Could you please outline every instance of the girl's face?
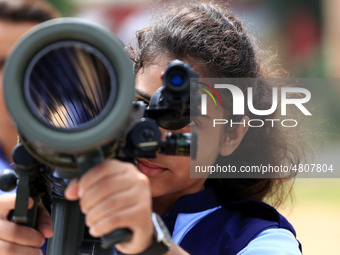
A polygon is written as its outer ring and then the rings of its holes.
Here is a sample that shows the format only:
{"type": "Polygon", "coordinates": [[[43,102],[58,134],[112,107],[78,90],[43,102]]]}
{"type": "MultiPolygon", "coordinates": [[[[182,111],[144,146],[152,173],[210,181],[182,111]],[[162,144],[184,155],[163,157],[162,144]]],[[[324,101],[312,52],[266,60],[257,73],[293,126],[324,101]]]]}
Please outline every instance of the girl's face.
{"type": "MultiPolygon", "coordinates": [[[[166,195],[177,198],[187,194],[198,192],[204,188],[205,177],[201,178],[190,178],[190,165],[213,165],[216,159],[219,154],[226,155],[230,154],[233,149],[233,145],[229,146],[229,135],[224,132],[224,125],[220,125],[214,128],[212,126],[212,118],[223,118],[223,112],[221,108],[217,108],[212,102],[208,103],[208,109],[209,117],[199,116],[196,122],[175,132],[190,132],[190,128],[194,128],[198,130],[199,134],[198,143],[197,160],[190,162],[190,156],[172,156],[161,154],[157,154],[157,158],[153,159],[137,159],[139,170],[149,177],[151,185],[152,197],[160,197],[166,195]]],[[[164,57],[162,60],[139,71],[136,77],[136,99],[144,101],[148,103],[150,98],[157,89],[162,86],[161,75],[171,60],[164,57]]],[[[163,128],[162,132],[167,132],[163,128]]]]}

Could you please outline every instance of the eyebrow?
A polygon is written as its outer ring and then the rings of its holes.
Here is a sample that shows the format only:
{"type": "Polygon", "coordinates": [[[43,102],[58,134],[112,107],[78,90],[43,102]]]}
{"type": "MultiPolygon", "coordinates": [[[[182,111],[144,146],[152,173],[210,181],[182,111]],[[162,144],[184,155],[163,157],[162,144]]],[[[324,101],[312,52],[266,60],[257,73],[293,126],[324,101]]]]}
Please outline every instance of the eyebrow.
{"type": "Polygon", "coordinates": [[[143,92],[137,89],[135,89],[137,95],[138,95],[149,101],[150,101],[151,97],[151,96],[146,93],[143,92]]]}

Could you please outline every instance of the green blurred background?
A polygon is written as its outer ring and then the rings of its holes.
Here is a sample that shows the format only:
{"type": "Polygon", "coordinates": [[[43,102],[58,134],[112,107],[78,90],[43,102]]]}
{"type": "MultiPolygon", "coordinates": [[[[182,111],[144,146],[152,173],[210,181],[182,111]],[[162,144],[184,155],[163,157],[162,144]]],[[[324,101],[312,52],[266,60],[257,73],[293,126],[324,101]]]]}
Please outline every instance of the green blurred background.
{"type": "MultiPolygon", "coordinates": [[[[293,77],[306,78],[340,78],[340,0],[235,0],[233,1],[222,1],[231,8],[238,17],[242,19],[249,29],[257,38],[263,48],[268,49],[277,55],[280,63],[293,77]]],[[[294,188],[293,201],[289,201],[279,209],[292,222],[303,245],[304,254],[339,254],[337,243],[340,239],[340,178],[331,179],[323,178],[319,179],[311,178],[305,179],[297,178],[294,188]]],[[[170,0],[154,1],[138,0],[49,0],[64,16],[76,16],[96,21],[113,31],[124,43],[128,43],[136,30],[147,24],[155,2],[160,6],[175,2],[170,0]]],[[[340,134],[339,130],[340,118],[340,82],[335,79],[335,86],[320,84],[311,88],[312,95],[318,99],[317,112],[310,128],[315,135],[308,137],[317,146],[322,143],[325,149],[325,154],[330,157],[329,162],[340,157],[340,134]]],[[[182,1],[176,1],[178,5],[182,1]]]]}

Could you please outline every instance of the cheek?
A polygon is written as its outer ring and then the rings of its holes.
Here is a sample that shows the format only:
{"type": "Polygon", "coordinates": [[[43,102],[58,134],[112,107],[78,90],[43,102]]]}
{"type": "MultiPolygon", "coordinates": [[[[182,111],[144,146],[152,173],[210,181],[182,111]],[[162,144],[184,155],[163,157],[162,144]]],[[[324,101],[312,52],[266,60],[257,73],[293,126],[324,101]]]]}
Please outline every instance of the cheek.
{"type": "Polygon", "coordinates": [[[224,136],[225,125],[216,125],[214,128],[214,119],[222,119],[224,115],[223,109],[219,107],[218,108],[211,102],[213,101],[208,101],[208,119],[202,118],[198,118],[199,120],[197,127],[198,133],[198,140],[197,159],[194,161],[192,161],[192,165],[197,165],[206,166],[213,165],[220,152],[220,150],[224,136]]]}
{"type": "Polygon", "coordinates": [[[200,130],[199,133],[198,142],[197,155],[196,160],[192,161],[192,164],[207,165],[213,165],[219,153],[222,136],[219,134],[221,134],[221,128],[211,129],[210,129],[200,130]]]}
{"type": "Polygon", "coordinates": [[[186,157],[180,156],[173,159],[174,164],[173,168],[175,172],[176,170],[176,175],[181,176],[189,176],[190,174],[189,170],[190,168],[190,157],[186,157]]]}
{"type": "Polygon", "coordinates": [[[155,197],[161,196],[167,194],[183,191],[192,186],[198,180],[196,179],[190,178],[190,157],[178,156],[167,156],[161,155],[156,158],[170,169],[170,170],[162,176],[155,178],[149,178],[151,184],[152,196],[155,197]]]}
{"type": "Polygon", "coordinates": [[[190,157],[188,156],[172,156],[168,155],[158,154],[156,159],[160,162],[162,162],[164,166],[170,169],[172,173],[174,173],[177,177],[181,178],[185,176],[189,176],[190,172],[189,173],[190,165],[190,157]]]}

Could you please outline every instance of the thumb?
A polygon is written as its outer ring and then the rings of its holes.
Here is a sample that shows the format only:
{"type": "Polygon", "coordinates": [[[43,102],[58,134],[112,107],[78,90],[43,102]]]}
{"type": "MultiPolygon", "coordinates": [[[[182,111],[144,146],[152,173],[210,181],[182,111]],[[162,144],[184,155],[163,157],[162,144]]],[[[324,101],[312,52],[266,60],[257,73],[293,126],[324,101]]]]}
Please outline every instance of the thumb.
{"type": "Polygon", "coordinates": [[[78,192],[79,188],[79,179],[72,179],[68,185],[68,186],[64,193],[66,199],[71,200],[78,200],[79,198],[78,192]]]}

